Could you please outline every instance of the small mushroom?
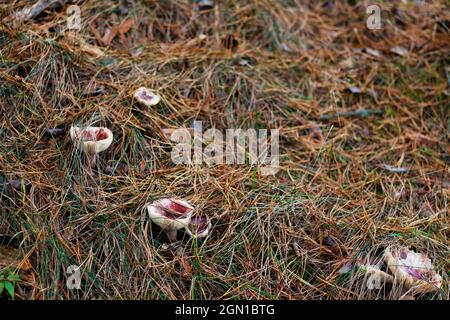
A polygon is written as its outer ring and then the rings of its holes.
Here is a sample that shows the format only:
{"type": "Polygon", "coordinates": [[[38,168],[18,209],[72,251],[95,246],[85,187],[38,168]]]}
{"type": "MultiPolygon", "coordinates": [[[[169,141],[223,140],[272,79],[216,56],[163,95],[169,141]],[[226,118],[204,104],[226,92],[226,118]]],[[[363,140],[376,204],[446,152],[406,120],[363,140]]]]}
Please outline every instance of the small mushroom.
{"type": "Polygon", "coordinates": [[[135,91],[134,96],[137,100],[139,102],[148,107],[153,106],[159,103],[161,99],[161,97],[149,89],[144,87],[140,87],[135,91]]]}
{"type": "Polygon", "coordinates": [[[405,247],[396,247],[393,246],[386,248],[384,255],[385,261],[389,269],[395,277],[396,281],[403,284],[406,289],[412,289],[413,292],[418,293],[427,293],[437,291],[441,288],[442,278],[439,274],[436,273],[432,264],[429,258],[422,254],[414,252],[405,247]]]}
{"type": "Polygon", "coordinates": [[[187,202],[182,200],[170,198],[165,198],[156,201],[146,206],[151,220],[165,231],[170,242],[176,241],[177,231],[189,225],[194,208],[187,202]]]}
{"type": "Polygon", "coordinates": [[[191,238],[194,238],[198,239],[206,237],[209,233],[211,228],[211,222],[208,216],[204,215],[198,215],[192,217],[189,223],[185,228],[186,233],[188,233],[191,238]]]}
{"type": "Polygon", "coordinates": [[[84,128],[80,128],[73,125],[70,129],[70,135],[72,140],[78,149],[80,149],[86,154],[87,168],[88,172],[92,175],[94,169],[97,164],[98,160],[98,153],[99,153],[107,149],[111,144],[113,139],[113,135],[112,131],[105,127],[93,127],[89,126],[84,128]]]}

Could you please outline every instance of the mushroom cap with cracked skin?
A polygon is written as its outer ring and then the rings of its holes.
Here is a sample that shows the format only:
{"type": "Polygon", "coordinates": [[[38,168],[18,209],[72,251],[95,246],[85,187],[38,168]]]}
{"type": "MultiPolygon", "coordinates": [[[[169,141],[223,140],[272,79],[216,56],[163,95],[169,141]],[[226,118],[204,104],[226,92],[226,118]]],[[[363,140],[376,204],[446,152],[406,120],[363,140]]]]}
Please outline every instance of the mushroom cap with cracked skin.
{"type": "Polygon", "coordinates": [[[211,228],[211,222],[208,216],[204,215],[197,215],[199,216],[194,216],[192,217],[190,222],[185,228],[186,233],[192,238],[202,238],[206,237],[209,233],[211,228]]]}
{"type": "Polygon", "coordinates": [[[72,140],[77,147],[85,152],[92,154],[100,153],[108,148],[111,144],[113,140],[113,135],[112,131],[105,127],[96,127],[90,126],[83,128],[72,126],[70,129],[70,135],[72,140]]]}
{"type": "Polygon", "coordinates": [[[137,100],[139,102],[143,104],[148,107],[156,105],[160,102],[161,98],[160,96],[151,90],[145,87],[140,87],[134,92],[134,96],[137,100]]]}
{"type": "Polygon", "coordinates": [[[442,280],[441,276],[434,271],[434,268],[429,258],[422,254],[412,251],[405,247],[398,247],[393,246],[386,248],[384,256],[387,265],[389,269],[395,277],[396,281],[402,283],[405,288],[409,290],[410,289],[417,293],[428,293],[440,290],[442,280]]]}
{"type": "Polygon", "coordinates": [[[151,220],[157,225],[163,229],[168,231],[173,230],[177,230],[181,229],[185,227],[189,224],[194,208],[187,202],[182,200],[170,198],[165,198],[163,199],[157,200],[147,206],[148,213],[151,220]]]}

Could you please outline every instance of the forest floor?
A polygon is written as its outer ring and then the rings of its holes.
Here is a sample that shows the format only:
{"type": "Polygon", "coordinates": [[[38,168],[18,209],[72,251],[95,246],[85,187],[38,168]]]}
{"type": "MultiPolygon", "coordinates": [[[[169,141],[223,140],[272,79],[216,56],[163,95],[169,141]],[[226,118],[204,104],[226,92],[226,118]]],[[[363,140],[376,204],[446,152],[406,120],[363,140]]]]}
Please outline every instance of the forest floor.
{"type": "Polygon", "coordinates": [[[364,257],[380,262],[385,248],[399,244],[428,256],[442,279],[442,287],[432,293],[414,295],[416,299],[449,299],[449,240],[450,150],[449,137],[450,7],[448,1],[428,1],[421,5],[404,1],[371,1],[381,8],[381,29],[368,29],[367,1],[246,0],[242,1],[223,0],[200,7],[187,0],[163,1],[96,0],[79,2],[82,29],[68,30],[74,23],[68,1],[63,7],[51,5],[40,12],[20,11],[30,5],[29,0],[0,1],[0,283],[10,276],[15,299],[399,299],[405,291],[399,284],[386,284],[374,289],[367,285],[367,273],[357,263],[364,257]],[[280,129],[280,170],[272,175],[262,175],[254,164],[176,165],[171,158],[172,144],[162,130],[191,127],[194,120],[202,121],[204,128],[280,129]],[[145,205],[162,197],[175,197],[189,201],[197,212],[210,216],[213,229],[204,241],[195,241],[179,231],[178,242],[168,247],[166,235],[149,220],[145,205]],[[105,126],[115,134],[111,146],[100,154],[97,175],[90,176],[85,173],[83,155],[75,148],[68,131],[73,124],[105,126]],[[161,102],[151,108],[138,104],[132,93],[142,85],[160,94],[161,102]],[[70,289],[67,285],[69,265],[80,266],[81,290],[70,289]]]}

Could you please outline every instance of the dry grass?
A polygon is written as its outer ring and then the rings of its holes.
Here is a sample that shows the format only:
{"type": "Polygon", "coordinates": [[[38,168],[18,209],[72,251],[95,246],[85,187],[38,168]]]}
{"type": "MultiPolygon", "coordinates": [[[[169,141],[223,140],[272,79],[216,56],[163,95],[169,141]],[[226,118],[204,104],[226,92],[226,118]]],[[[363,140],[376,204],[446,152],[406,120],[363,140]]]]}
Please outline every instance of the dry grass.
{"type": "MultiPolygon", "coordinates": [[[[20,283],[16,297],[24,299],[214,299],[338,299],[399,298],[399,289],[367,290],[363,273],[355,269],[345,274],[338,274],[341,267],[363,252],[376,256],[388,245],[398,243],[428,254],[445,281],[441,292],[417,297],[423,299],[448,299],[449,241],[449,103],[444,66],[450,64],[448,1],[436,1],[423,7],[394,1],[383,3],[383,30],[373,31],[366,29],[365,1],[334,1],[280,1],[274,0],[218,1],[214,9],[198,13],[188,0],[164,1],[117,1],[99,0],[80,3],[84,28],[75,36],[104,51],[104,56],[95,59],[64,31],[66,21],[65,10],[50,9],[34,19],[14,26],[0,25],[0,179],[28,179],[32,186],[25,192],[8,189],[1,194],[0,242],[14,245],[33,262],[31,281],[20,283]],[[281,171],[275,176],[259,176],[251,166],[174,166],[162,128],[188,127],[191,120],[202,120],[206,126],[219,128],[281,128],[281,171]],[[164,234],[147,220],[142,208],[147,202],[169,194],[186,199],[213,219],[212,235],[200,244],[184,236],[176,249],[164,250],[164,234]],[[75,150],[68,134],[53,138],[46,136],[47,128],[69,128],[72,123],[103,124],[115,134],[112,146],[102,154],[98,178],[83,175],[81,154],[75,150]],[[143,108],[131,96],[140,85],[158,90],[163,102],[153,108],[143,108]],[[83,290],[67,290],[65,268],[73,264],[82,266],[83,290]],[[102,39],[107,29],[129,20],[134,21],[130,28],[109,42],[102,39]],[[129,165],[128,173],[110,175],[105,169],[120,162],[129,165]],[[379,112],[367,117],[347,117],[344,113],[362,108],[379,112]],[[410,168],[407,173],[393,173],[383,168],[385,164],[410,168]],[[411,51],[405,58],[389,51],[398,45],[411,51]],[[98,95],[81,94],[101,86],[105,89],[98,95]],[[347,89],[354,85],[366,92],[352,95],[347,89]],[[208,36],[204,41],[192,40],[202,33],[208,36]],[[374,56],[368,48],[380,51],[381,57],[374,56]],[[327,115],[339,113],[327,121],[327,115]]],[[[1,1],[0,12],[2,19],[30,3],[26,1],[1,1]]]]}

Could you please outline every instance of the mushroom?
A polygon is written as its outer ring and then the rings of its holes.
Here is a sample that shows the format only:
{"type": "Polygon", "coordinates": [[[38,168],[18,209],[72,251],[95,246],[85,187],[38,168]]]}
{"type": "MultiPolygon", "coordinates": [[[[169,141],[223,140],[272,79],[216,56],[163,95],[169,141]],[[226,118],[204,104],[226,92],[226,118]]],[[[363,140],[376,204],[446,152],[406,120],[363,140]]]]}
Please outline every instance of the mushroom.
{"type": "Polygon", "coordinates": [[[113,139],[113,135],[112,131],[105,127],[94,127],[90,126],[83,128],[72,126],[70,129],[70,135],[72,140],[78,149],[80,149],[86,154],[87,168],[88,172],[92,175],[94,169],[97,164],[98,157],[98,153],[99,153],[107,149],[111,144],[113,139]]]}
{"type": "Polygon", "coordinates": [[[170,242],[176,241],[177,231],[189,225],[194,208],[187,202],[182,200],[170,198],[163,198],[152,203],[147,206],[148,213],[151,220],[165,231],[170,242]]]}
{"type": "Polygon", "coordinates": [[[384,256],[385,261],[389,269],[395,277],[396,281],[400,282],[407,289],[417,293],[427,293],[437,291],[440,289],[442,281],[442,277],[434,271],[434,268],[429,258],[422,254],[412,251],[405,247],[396,247],[393,246],[386,248],[384,256]]]}
{"type": "Polygon", "coordinates": [[[365,271],[368,276],[379,280],[379,283],[392,283],[394,279],[392,275],[387,274],[386,272],[382,271],[378,265],[373,265],[367,264],[365,265],[361,265],[360,268],[365,271]]]}
{"type": "Polygon", "coordinates": [[[149,89],[144,87],[140,87],[135,91],[134,96],[137,100],[139,102],[143,104],[148,107],[153,106],[159,103],[161,99],[161,97],[149,89]]]}
{"type": "Polygon", "coordinates": [[[394,279],[393,276],[383,271],[381,266],[382,262],[381,260],[376,258],[368,255],[363,255],[357,259],[356,264],[360,269],[364,271],[369,278],[378,280],[379,284],[384,283],[392,283],[394,279]]]}
{"type": "Polygon", "coordinates": [[[208,216],[204,215],[198,215],[192,217],[189,223],[185,228],[186,233],[188,233],[191,238],[193,238],[197,239],[206,237],[208,235],[211,228],[211,222],[208,216]]]}

